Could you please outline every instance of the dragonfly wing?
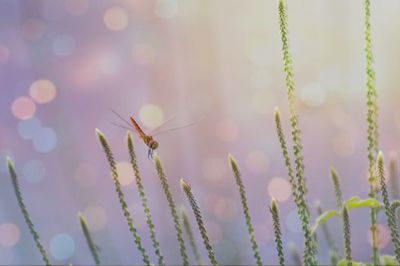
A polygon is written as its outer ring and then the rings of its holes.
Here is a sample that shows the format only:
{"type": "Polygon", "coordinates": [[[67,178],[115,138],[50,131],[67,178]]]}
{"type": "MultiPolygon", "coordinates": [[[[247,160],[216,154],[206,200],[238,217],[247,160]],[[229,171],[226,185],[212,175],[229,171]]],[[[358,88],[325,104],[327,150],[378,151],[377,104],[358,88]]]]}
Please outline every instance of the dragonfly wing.
{"type": "Polygon", "coordinates": [[[161,131],[163,126],[164,126],[168,123],[173,120],[178,116],[175,115],[165,120],[159,125],[149,130],[149,134],[152,135],[154,135],[159,134],[157,132],[161,131]]]}
{"type": "Polygon", "coordinates": [[[123,129],[132,130],[132,128],[130,127],[124,126],[113,122],[109,122],[115,126],[119,127],[123,129]]]}
{"type": "Polygon", "coordinates": [[[174,127],[170,128],[160,131],[159,131],[156,133],[152,135],[155,136],[166,133],[167,132],[175,131],[176,130],[189,127],[195,124],[195,122],[189,122],[189,123],[174,127]]]}
{"type": "Polygon", "coordinates": [[[130,126],[128,127],[132,127],[131,123],[120,115],[119,113],[112,109],[109,109],[123,121],[128,125],[130,126]]]}

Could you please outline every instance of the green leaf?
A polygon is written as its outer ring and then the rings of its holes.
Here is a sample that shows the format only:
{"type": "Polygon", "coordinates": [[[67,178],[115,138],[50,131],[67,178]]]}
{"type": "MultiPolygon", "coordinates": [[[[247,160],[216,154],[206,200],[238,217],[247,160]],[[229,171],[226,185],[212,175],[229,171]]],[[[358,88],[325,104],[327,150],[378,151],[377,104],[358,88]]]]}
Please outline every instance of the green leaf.
{"type": "Polygon", "coordinates": [[[325,223],[328,219],[334,216],[339,216],[340,214],[335,210],[327,210],[319,216],[317,217],[316,221],[316,225],[321,225],[325,223]]]}
{"type": "Polygon", "coordinates": [[[384,255],[380,256],[380,264],[383,266],[397,266],[398,264],[394,256],[387,255],[384,255]]]}
{"type": "MultiPolygon", "coordinates": [[[[338,262],[337,266],[347,266],[347,262],[346,259],[342,259],[338,262]]],[[[355,262],[353,261],[351,262],[352,266],[367,266],[368,264],[363,263],[359,262],[355,262]]]]}
{"type": "Polygon", "coordinates": [[[379,208],[379,201],[376,199],[372,198],[368,198],[363,200],[358,197],[353,197],[351,198],[345,202],[345,204],[348,209],[363,208],[379,208]]]}
{"type": "MultiPolygon", "coordinates": [[[[361,199],[359,197],[355,196],[344,202],[348,210],[352,209],[361,208],[378,208],[380,207],[379,202],[378,200],[373,198],[361,199]]],[[[330,218],[335,216],[339,216],[341,215],[339,211],[335,210],[327,210],[319,216],[318,216],[312,229],[312,234],[314,234],[318,227],[319,226],[323,224],[330,218]]]]}
{"type": "Polygon", "coordinates": [[[314,234],[314,233],[318,227],[319,226],[323,224],[330,218],[334,216],[338,216],[341,214],[335,210],[327,210],[316,218],[315,225],[314,225],[312,230],[312,234],[314,234]]]}

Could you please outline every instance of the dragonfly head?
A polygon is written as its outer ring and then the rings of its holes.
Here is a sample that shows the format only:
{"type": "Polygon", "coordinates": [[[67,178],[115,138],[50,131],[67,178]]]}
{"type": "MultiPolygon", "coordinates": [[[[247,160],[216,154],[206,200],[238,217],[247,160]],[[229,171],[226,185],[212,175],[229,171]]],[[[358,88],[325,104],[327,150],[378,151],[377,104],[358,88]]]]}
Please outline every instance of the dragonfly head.
{"type": "Polygon", "coordinates": [[[159,145],[157,141],[153,140],[151,140],[149,144],[150,145],[148,145],[151,150],[156,150],[157,149],[159,145]]]}

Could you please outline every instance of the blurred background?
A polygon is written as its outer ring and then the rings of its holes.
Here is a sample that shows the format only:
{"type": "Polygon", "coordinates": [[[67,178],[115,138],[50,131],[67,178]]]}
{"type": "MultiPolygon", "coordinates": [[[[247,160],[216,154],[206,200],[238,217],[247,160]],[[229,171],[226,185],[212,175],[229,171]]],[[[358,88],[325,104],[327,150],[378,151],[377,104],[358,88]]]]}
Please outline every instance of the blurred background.
{"type": "MultiPolygon", "coordinates": [[[[271,196],[277,197],[280,207],[285,248],[291,241],[302,251],[302,236],[274,126],[273,111],[276,105],[281,108],[284,127],[288,136],[289,129],[276,1],[196,1],[156,0],[107,1],[69,0],[64,1],[2,0],[0,7],[0,264],[40,264],[41,260],[17,204],[4,159],[9,156],[14,160],[27,207],[54,264],[93,264],[78,223],[77,212],[82,212],[86,217],[104,264],[142,264],[141,259],[122,214],[105,157],[95,135],[95,128],[99,128],[107,137],[117,160],[123,187],[133,218],[152,261],[156,262],[140,202],[128,160],[126,145],[126,131],[110,124],[121,121],[110,110],[117,110],[124,118],[133,115],[145,129],[151,128],[176,115],[170,126],[177,126],[193,120],[196,125],[157,136],[160,146],[157,152],[161,158],[177,203],[189,207],[179,187],[179,179],[183,177],[190,182],[201,207],[218,261],[222,264],[254,264],[237,189],[227,162],[227,154],[232,153],[241,169],[263,263],[277,264],[269,207],[271,196]]],[[[320,200],[325,209],[336,206],[328,168],[333,165],[340,174],[345,199],[355,195],[366,198],[368,190],[367,176],[364,37],[363,1],[288,1],[290,40],[303,141],[310,205],[320,200]]],[[[400,111],[399,100],[399,48],[400,1],[371,1],[371,20],[380,113],[380,146],[386,155],[399,149],[400,111]]],[[[168,207],[152,162],[147,157],[147,147],[134,135],[135,146],[139,164],[162,251],[168,264],[182,263],[168,207]]],[[[369,262],[370,252],[368,209],[351,211],[353,259],[369,262]]],[[[381,253],[393,253],[385,217],[379,216],[381,253]]],[[[328,223],[341,250],[341,223],[334,219],[328,223]]],[[[327,244],[320,234],[319,255],[321,263],[329,263],[327,244]]],[[[205,263],[209,261],[200,240],[198,245],[205,263]]],[[[189,214],[194,230],[194,218],[189,214]]]]}

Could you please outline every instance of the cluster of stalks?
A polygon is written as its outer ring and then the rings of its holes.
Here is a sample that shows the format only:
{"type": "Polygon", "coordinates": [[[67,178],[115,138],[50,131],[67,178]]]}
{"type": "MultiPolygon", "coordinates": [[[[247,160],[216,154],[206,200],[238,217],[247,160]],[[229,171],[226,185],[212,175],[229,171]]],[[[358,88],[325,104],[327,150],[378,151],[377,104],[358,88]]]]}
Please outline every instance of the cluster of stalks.
{"type": "MultiPolygon", "coordinates": [[[[318,265],[317,239],[314,232],[320,227],[329,247],[329,257],[332,265],[361,265],[352,261],[351,244],[350,211],[355,208],[370,208],[370,214],[372,242],[371,261],[373,265],[400,264],[400,241],[397,222],[396,211],[400,204],[398,200],[390,201],[385,178],[383,156],[378,147],[378,118],[377,91],[375,85],[370,27],[370,0],[364,0],[367,109],[367,148],[369,191],[369,198],[362,200],[356,197],[344,201],[338,172],[332,167],[330,171],[336,203],[336,209],[324,211],[320,203],[317,203],[316,210],[319,216],[312,222],[308,200],[308,194],[298,113],[296,103],[293,63],[289,47],[287,4],[282,0],[278,0],[278,18],[281,37],[283,62],[288,101],[289,119],[291,130],[292,153],[283,130],[280,111],[276,107],[274,116],[277,135],[291,188],[293,200],[296,205],[304,240],[304,249],[301,256],[294,244],[290,243],[288,248],[294,263],[309,266],[318,265]],[[378,245],[377,215],[380,209],[384,211],[394,249],[394,256],[379,255],[378,245]],[[341,217],[343,232],[343,249],[341,253],[326,223],[328,219],[336,216],[341,217]],[[381,197],[382,203],[378,202],[381,197]]],[[[188,215],[184,207],[178,212],[174,197],[170,189],[169,181],[159,158],[155,153],[153,159],[155,168],[169,208],[183,265],[202,264],[199,248],[189,219],[194,219],[209,259],[211,265],[219,265],[208,235],[206,224],[191,185],[183,179],[179,182],[188,202],[193,215],[188,215]],[[184,238],[185,231],[195,261],[190,261],[184,238]]],[[[140,253],[144,265],[153,265],[135,225],[133,216],[128,208],[120,182],[118,172],[112,151],[102,132],[96,130],[97,136],[106,156],[121,209],[136,247],[140,253]]],[[[131,133],[127,132],[127,148],[141,201],[152,246],[158,265],[168,265],[162,254],[137,161],[131,133]]],[[[257,242],[246,195],[245,185],[237,163],[233,156],[229,154],[228,161],[232,171],[233,181],[237,185],[244,217],[243,222],[247,230],[254,259],[253,263],[259,266],[263,265],[257,242]]],[[[52,265],[31,219],[21,193],[12,160],[8,159],[8,167],[17,201],[29,230],[45,264],[52,265]]],[[[279,265],[285,265],[284,248],[277,201],[273,198],[268,208],[271,216],[279,265]]],[[[79,213],[79,221],[90,252],[96,265],[101,265],[101,257],[84,217],[79,213]]],[[[392,198],[399,198],[396,157],[392,156],[390,163],[390,181],[392,198]]],[[[271,264],[270,258],[266,258],[267,264],[271,264]]]]}

